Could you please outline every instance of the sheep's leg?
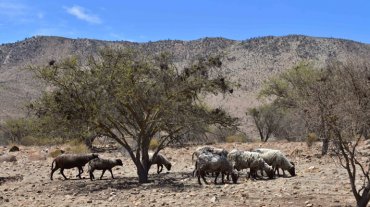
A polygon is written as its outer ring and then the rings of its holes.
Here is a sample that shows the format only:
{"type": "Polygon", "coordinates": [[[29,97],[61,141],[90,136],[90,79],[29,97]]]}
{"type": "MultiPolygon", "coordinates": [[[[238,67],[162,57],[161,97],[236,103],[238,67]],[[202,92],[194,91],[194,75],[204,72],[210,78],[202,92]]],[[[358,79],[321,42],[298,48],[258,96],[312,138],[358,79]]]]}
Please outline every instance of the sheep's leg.
{"type": "Polygon", "coordinates": [[[225,174],[228,176],[226,178],[229,182],[230,180],[229,175],[231,174],[229,173],[225,174]]]}
{"type": "Polygon", "coordinates": [[[202,172],[201,176],[203,180],[207,185],[208,183],[205,178],[205,174],[206,173],[202,172]]]}
{"type": "Polygon", "coordinates": [[[157,164],[157,174],[161,173],[163,169],[163,165],[161,164],[157,164]]]}
{"type": "Polygon", "coordinates": [[[104,174],[106,170],[104,169],[101,175],[100,179],[102,179],[104,174]]]}
{"type": "Polygon", "coordinates": [[[51,174],[50,179],[53,180],[53,175],[55,171],[59,169],[60,168],[55,167],[54,170],[53,168],[51,174]]]}
{"type": "Polygon", "coordinates": [[[203,185],[202,184],[200,180],[200,175],[201,177],[200,173],[197,172],[198,181],[199,185],[203,185]]]}
{"type": "Polygon", "coordinates": [[[112,169],[108,169],[111,174],[112,178],[113,179],[114,179],[113,172],[112,174],[112,169]]]}
{"type": "Polygon", "coordinates": [[[90,170],[89,172],[90,176],[90,180],[96,179],[95,178],[93,172],[93,170],[90,170]]]}
{"type": "Polygon", "coordinates": [[[217,184],[217,179],[220,173],[221,172],[216,172],[215,174],[215,178],[214,183],[217,184]]]}
{"type": "Polygon", "coordinates": [[[225,173],[223,171],[221,174],[222,182],[222,184],[226,183],[224,181],[224,177],[225,173]]]}
{"type": "Polygon", "coordinates": [[[61,167],[60,172],[66,181],[67,180],[69,179],[64,175],[64,169],[62,168],[61,167]]]}
{"type": "Polygon", "coordinates": [[[78,175],[75,176],[78,177],[79,179],[83,179],[81,177],[82,172],[83,174],[83,170],[82,166],[79,166],[78,169],[79,172],[78,175]]]}

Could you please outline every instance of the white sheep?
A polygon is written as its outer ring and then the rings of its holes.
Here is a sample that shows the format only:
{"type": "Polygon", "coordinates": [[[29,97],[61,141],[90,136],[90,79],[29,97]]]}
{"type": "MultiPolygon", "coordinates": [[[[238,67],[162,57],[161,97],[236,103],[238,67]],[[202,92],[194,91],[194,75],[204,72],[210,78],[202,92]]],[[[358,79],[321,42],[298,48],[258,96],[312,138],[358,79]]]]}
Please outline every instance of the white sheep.
{"type": "Polygon", "coordinates": [[[201,186],[200,176],[206,184],[208,184],[205,178],[206,173],[216,173],[215,179],[214,182],[216,185],[218,176],[221,172],[222,176],[222,183],[224,183],[224,175],[227,174],[231,174],[232,179],[234,184],[235,183],[237,182],[238,177],[237,173],[233,170],[232,164],[228,161],[226,157],[215,154],[205,152],[205,153],[200,154],[197,159],[196,162],[195,166],[196,166],[195,172],[198,177],[198,182],[201,186]]]}
{"type": "Polygon", "coordinates": [[[156,164],[157,164],[157,173],[159,174],[163,169],[163,165],[167,168],[168,172],[169,170],[170,172],[172,165],[165,156],[159,153],[153,158],[154,153],[153,152],[149,152],[149,158],[151,165],[156,164]]]}
{"type": "Polygon", "coordinates": [[[216,148],[211,146],[205,146],[201,147],[198,147],[195,152],[193,152],[192,156],[192,160],[194,160],[194,156],[196,158],[198,158],[200,154],[207,152],[214,154],[216,154],[218,155],[227,157],[228,153],[228,151],[224,149],[220,148],[216,148]]]}
{"type": "Polygon", "coordinates": [[[93,174],[94,170],[101,170],[103,171],[100,178],[101,180],[106,170],[108,170],[111,174],[113,180],[114,178],[112,171],[112,168],[116,166],[123,166],[122,160],[120,159],[110,159],[94,158],[96,159],[91,160],[88,165],[89,167],[89,171],[90,179],[92,180],[95,178],[93,174]]]}
{"type": "Polygon", "coordinates": [[[79,177],[81,180],[81,175],[83,172],[83,166],[89,162],[91,160],[95,158],[98,158],[98,154],[90,154],[86,155],[74,154],[63,154],[58,156],[53,160],[51,168],[51,174],[50,179],[53,180],[53,173],[60,168],[60,172],[66,181],[67,177],[63,174],[64,169],[70,169],[76,167],[78,168],[79,172],[79,174],[75,177],[79,177]],[[54,166],[55,163],[55,168],[54,166]]]}
{"type": "Polygon", "coordinates": [[[261,170],[265,171],[269,178],[272,179],[274,174],[273,168],[269,165],[261,158],[259,153],[255,152],[244,151],[240,151],[235,149],[230,152],[228,156],[228,160],[232,162],[234,164],[234,168],[238,170],[246,169],[250,168],[250,172],[249,177],[251,176],[256,179],[256,174],[257,170],[261,170]]]}
{"type": "Polygon", "coordinates": [[[285,175],[285,170],[286,170],[292,175],[290,176],[295,176],[295,167],[294,163],[289,161],[283,153],[279,150],[269,149],[264,148],[260,148],[258,149],[253,150],[261,155],[260,156],[265,160],[266,164],[267,163],[273,167],[274,171],[277,171],[278,176],[279,174],[279,168],[281,168],[283,172],[284,177],[285,175]]]}

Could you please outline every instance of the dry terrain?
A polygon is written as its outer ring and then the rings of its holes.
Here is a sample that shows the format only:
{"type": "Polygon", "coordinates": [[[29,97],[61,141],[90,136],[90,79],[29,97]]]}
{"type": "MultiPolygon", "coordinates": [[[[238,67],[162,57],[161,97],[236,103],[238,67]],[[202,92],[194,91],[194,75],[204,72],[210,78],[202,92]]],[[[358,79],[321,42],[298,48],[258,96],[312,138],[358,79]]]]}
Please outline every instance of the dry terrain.
{"type": "MultiPolygon", "coordinates": [[[[20,152],[12,152],[19,160],[15,163],[0,163],[0,206],[354,206],[355,202],[351,193],[347,175],[334,158],[327,156],[321,157],[319,142],[310,149],[304,143],[272,142],[271,143],[221,144],[216,145],[230,150],[235,147],[247,150],[251,148],[260,146],[280,149],[286,153],[290,159],[296,163],[297,177],[280,177],[270,180],[247,180],[245,171],[240,173],[240,177],[237,184],[214,184],[199,186],[196,178],[191,176],[193,165],[190,156],[197,146],[193,146],[181,148],[167,148],[162,152],[173,162],[173,168],[169,173],[164,168],[164,173],[157,175],[155,166],[150,171],[150,184],[138,184],[136,176],[136,172],[132,162],[117,151],[101,153],[101,157],[114,158],[122,158],[125,166],[113,168],[116,179],[110,179],[110,173],[106,173],[103,180],[90,181],[86,172],[84,172],[85,179],[80,180],[73,177],[77,174],[77,169],[65,170],[66,175],[74,179],[65,181],[59,173],[55,173],[53,182],[49,178],[52,157],[46,157],[45,148],[52,150],[56,147],[21,147],[20,152]]],[[[0,154],[7,152],[9,148],[0,147],[0,154]]],[[[100,172],[95,170],[95,177],[100,177],[100,172]]]]}

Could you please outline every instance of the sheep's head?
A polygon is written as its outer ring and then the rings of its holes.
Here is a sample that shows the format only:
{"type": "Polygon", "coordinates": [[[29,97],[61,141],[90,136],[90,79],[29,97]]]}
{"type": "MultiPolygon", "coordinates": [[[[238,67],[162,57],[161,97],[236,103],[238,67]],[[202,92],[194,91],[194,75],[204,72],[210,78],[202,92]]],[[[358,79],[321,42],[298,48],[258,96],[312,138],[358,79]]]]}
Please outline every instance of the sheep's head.
{"type": "Polygon", "coordinates": [[[238,177],[238,173],[234,170],[231,174],[231,177],[234,184],[236,184],[239,176],[238,177]]]}
{"type": "Polygon", "coordinates": [[[166,168],[169,172],[171,170],[172,164],[170,163],[166,164],[165,165],[166,168]]]}
{"type": "Polygon", "coordinates": [[[267,170],[265,171],[267,175],[269,178],[269,179],[273,179],[274,175],[274,171],[272,168],[271,170],[267,170]]]}
{"type": "Polygon", "coordinates": [[[293,164],[293,168],[292,166],[288,171],[291,175],[291,176],[295,176],[296,175],[295,171],[295,167],[293,164]]]}
{"type": "Polygon", "coordinates": [[[122,160],[120,159],[116,159],[116,164],[120,166],[123,166],[122,160]]]}

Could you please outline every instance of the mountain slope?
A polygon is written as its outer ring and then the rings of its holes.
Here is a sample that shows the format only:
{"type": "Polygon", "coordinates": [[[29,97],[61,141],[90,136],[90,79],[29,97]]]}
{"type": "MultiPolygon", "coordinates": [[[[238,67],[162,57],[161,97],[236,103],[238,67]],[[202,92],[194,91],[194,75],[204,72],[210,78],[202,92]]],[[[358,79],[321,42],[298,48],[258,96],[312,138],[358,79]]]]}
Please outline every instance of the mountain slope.
{"type": "Polygon", "coordinates": [[[114,42],[85,39],[71,39],[60,37],[48,37],[42,36],[29,38],[23,41],[0,45],[0,122],[8,118],[23,116],[26,112],[22,109],[26,102],[38,97],[44,88],[25,68],[29,65],[36,65],[45,64],[52,59],[59,60],[75,54],[84,58],[91,54],[96,54],[99,49],[106,46],[132,48],[139,50],[146,54],[160,53],[165,51],[172,53],[178,65],[182,66],[200,55],[220,53],[224,54],[223,67],[221,73],[241,85],[231,96],[207,97],[208,102],[215,106],[222,105],[234,115],[243,118],[246,108],[258,104],[255,95],[261,85],[267,78],[295,65],[304,60],[313,62],[319,66],[323,66],[328,61],[334,59],[341,61],[348,59],[370,59],[370,45],[348,40],[329,38],[321,38],[296,35],[291,36],[254,38],[244,41],[237,41],[220,38],[207,38],[191,41],[165,40],[156,42],[138,43],[119,41],[114,42]]]}

